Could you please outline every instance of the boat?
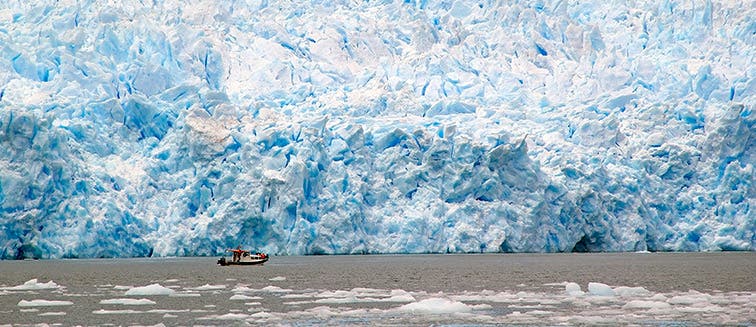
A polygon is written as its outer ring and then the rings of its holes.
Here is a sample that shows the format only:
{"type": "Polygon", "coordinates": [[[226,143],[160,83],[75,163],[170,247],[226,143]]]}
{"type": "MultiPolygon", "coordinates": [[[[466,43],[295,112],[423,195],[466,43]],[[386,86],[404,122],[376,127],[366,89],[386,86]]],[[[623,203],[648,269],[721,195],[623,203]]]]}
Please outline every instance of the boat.
{"type": "Polygon", "coordinates": [[[223,266],[242,265],[261,265],[269,260],[269,256],[264,253],[259,253],[253,254],[249,251],[238,248],[236,249],[228,249],[227,251],[234,253],[231,260],[227,260],[225,256],[220,258],[217,262],[217,264],[223,266]]]}

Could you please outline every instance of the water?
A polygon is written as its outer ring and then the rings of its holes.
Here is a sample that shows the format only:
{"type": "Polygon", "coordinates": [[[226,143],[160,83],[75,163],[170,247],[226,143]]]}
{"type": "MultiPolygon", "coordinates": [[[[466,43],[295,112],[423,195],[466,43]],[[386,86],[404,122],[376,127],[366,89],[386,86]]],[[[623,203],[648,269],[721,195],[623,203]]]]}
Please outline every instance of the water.
{"type": "Polygon", "coordinates": [[[186,258],[8,261],[0,262],[0,324],[23,325],[43,324],[86,325],[230,325],[256,324],[275,325],[422,325],[608,325],[690,326],[707,325],[753,326],[756,316],[756,253],[627,253],[621,254],[414,255],[275,257],[263,266],[239,267],[222,267],[215,265],[216,258],[186,258]],[[126,296],[127,289],[155,284],[173,294],[126,296]],[[18,290],[18,286],[35,278],[38,284],[27,283],[27,289],[47,285],[50,289],[18,290]],[[569,294],[566,282],[576,283],[584,293],[569,294]],[[603,283],[613,295],[598,295],[607,290],[603,283]],[[67,302],[30,302],[34,300],[61,301],[67,302]],[[145,304],[130,306],[129,301],[145,304]]]}

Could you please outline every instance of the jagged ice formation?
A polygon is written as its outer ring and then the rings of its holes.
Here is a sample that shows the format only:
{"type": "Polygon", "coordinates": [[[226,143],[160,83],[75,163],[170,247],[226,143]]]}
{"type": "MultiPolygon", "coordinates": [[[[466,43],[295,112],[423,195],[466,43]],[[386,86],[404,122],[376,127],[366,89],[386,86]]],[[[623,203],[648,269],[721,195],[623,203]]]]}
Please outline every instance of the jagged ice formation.
{"type": "Polygon", "coordinates": [[[28,258],[212,255],[238,244],[277,254],[444,252],[671,251],[756,250],[755,117],[756,4],[748,1],[348,1],[298,2],[181,0],[43,1],[6,0],[0,6],[0,227],[0,258],[28,258]]]}

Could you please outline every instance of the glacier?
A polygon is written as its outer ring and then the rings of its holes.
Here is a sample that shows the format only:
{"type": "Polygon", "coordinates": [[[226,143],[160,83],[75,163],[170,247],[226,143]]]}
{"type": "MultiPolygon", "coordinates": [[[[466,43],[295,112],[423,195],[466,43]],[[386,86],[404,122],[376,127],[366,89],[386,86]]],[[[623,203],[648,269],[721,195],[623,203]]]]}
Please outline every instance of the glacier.
{"type": "Polygon", "coordinates": [[[289,1],[133,0],[117,1],[83,0],[37,1],[7,0],[0,4],[0,226],[0,259],[215,255],[239,244],[277,255],[478,252],[696,251],[756,250],[756,133],[754,108],[756,85],[756,3],[748,1],[540,1],[289,1]]]}

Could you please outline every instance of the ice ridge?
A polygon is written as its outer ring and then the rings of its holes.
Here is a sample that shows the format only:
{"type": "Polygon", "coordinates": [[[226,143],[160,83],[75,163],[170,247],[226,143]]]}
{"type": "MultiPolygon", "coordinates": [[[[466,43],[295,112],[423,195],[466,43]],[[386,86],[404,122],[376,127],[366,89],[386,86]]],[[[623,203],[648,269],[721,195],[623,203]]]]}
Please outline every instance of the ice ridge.
{"type": "Polygon", "coordinates": [[[0,258],[110,257],[212,255],[239,244],[275,254],[475,252],[668,251],[756,250],[755,116],[755,5],[746,1],[586,1],[454,1],[300,2],[172,0],[104,2],[92,0],[43,2],[7,0],[0,4],[0,226],[0,258]]]}

